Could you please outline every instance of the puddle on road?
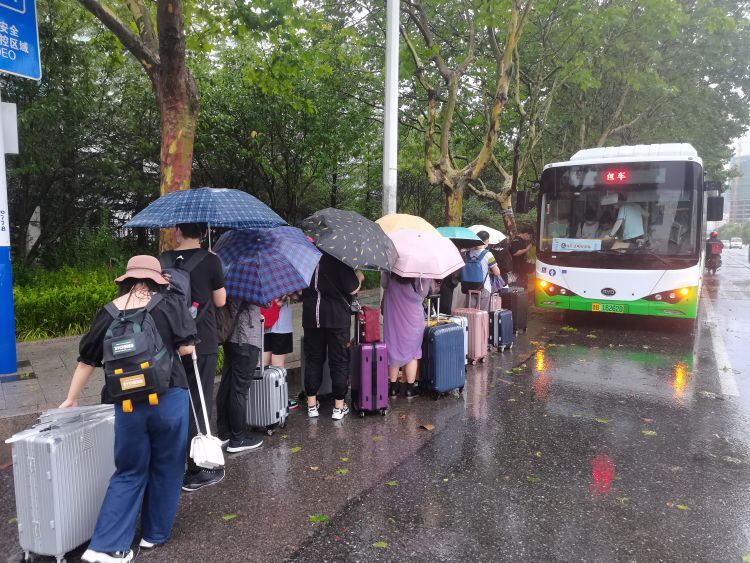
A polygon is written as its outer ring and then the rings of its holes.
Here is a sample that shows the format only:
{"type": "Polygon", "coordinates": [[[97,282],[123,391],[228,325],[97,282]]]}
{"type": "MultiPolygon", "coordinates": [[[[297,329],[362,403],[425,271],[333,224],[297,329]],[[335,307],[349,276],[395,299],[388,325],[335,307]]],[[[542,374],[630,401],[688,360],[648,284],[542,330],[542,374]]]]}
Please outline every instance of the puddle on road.
{"type": "Polygon", "coordinates": [[[552,343],[538,349],[530,362],[533,378],[533,386],[538,400],[545,401],[558,390],[567,392],[600,393],[628,398],[640,398],[645,400],[683,404],[693,399],[695,392],[693,375],[693,354],[645,349],[636,350],[623,347],[595,347],[572,343],[558,344],[552,343]]]}

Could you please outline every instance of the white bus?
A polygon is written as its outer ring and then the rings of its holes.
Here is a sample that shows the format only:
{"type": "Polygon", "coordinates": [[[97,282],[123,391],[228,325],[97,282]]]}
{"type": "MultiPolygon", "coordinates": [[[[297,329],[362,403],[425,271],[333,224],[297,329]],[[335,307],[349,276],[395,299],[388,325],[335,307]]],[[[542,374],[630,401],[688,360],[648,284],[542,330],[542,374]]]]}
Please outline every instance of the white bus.
{"type": "Polygon", "coordinates": [[[587,149],[579,151],[566,161],[545,165],[540,181],[536,272],[536,305],[544,308],[696,319],[703,271],[706,220],[721,219],[723,200],[719,197],[708,198],[712,216],[708,216],[702,162],[692,145],[675,143],[587,149]]]}

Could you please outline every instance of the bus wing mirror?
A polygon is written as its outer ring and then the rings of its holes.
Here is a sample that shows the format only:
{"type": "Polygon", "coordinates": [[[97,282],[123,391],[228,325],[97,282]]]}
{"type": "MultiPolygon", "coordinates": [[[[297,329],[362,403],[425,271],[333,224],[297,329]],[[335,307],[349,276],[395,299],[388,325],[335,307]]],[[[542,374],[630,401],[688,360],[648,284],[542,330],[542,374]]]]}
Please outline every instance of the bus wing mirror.
{"type": "Polygon", "coordinates": [[[706,221],[719,221],[723,220],[724,208],[724,198],[721,196],[712,196],[707,198],[707,206],[706,221]]]}
{"type": "Polygon", "coordinates": [[[722,191],[723,183],[720,181],[713,180],[715,181],[704,181],[704,192],[715,192],[719,195],[722,191]]]}
{"type": "Polygon", "coordinates": [[[515,210],[517,213],[524,214],[529,212],[533,207],[532,197],[531,199],[532,194],[530,190],[524,190],[516,193],[516,201],[515,210]]]}

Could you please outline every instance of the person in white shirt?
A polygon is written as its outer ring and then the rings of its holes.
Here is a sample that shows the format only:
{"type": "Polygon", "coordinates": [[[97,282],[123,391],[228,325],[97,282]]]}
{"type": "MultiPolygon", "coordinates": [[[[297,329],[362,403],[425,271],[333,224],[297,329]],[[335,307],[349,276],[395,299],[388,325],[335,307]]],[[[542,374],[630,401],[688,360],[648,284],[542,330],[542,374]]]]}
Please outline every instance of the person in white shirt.
{"type": "Polygon", "coordinates": [[[599,222],[596,218],[595,212],[591,210],[587,210],[584,216],[584,222],[580,224],[577,234],[578,238],[591,239],[597,238],[597,234],[599,230],[599,222]]]}
{"type": "Polygon", "coordinates": [[[616,207],[619,209],[616,221],[607,238],[614,238],[622,226],[623,231],[621,239],[626,242],[631,242],[644,237],[645,233],[643,217],[648,217],[648,212],[643,209],[639,203],[632,202],[628,202],[625,194],[619,193],[616,207]]]}

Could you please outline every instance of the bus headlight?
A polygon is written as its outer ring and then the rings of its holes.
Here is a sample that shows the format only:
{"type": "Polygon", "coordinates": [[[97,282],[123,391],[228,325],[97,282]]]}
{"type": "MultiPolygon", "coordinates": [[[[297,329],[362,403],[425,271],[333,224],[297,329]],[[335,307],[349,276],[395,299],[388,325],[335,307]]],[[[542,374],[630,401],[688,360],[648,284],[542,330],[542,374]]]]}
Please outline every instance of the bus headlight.
{"type": "Polygon", "coordinates": [[[538,290],[544,291],[547,295],[552,296],[558,295],[567,296],[574,296],[578,295],[566,288],[561,287],[546,280],[538,279],[536,283],[538,290]]]}
{"type": "Polygon", "coordinates": [[[673,304],[677,303],[689,297],[694,289],[685,287],[686,288],[682,288],[655,293],[644,298],[649,301],[666,302],[673,304]]]}

